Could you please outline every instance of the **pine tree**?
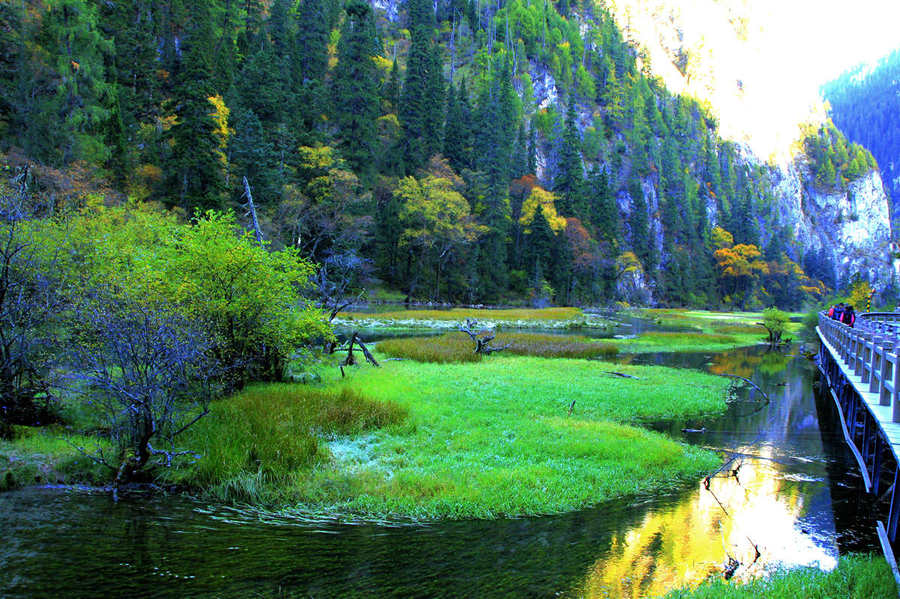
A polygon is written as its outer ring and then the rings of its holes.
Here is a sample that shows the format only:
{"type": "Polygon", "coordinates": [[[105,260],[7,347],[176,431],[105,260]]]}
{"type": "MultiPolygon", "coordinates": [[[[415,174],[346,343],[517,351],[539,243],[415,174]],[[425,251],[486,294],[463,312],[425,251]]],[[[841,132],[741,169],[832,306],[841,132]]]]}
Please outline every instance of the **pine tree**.
{"type": "Polygon", "coordinates": [[[328,16],[329,14],[327,0],[301,0],[296,15],[296,31],[293,67],[295,70],[293,78],[297,85],[294,108],[295,116],[295,128],[300,142],[305,145],[312,145],[322,138],[320,131],[327,102],[325,87],[325,78],[328,67],[328,47],[329,35],[328,16]]]}
{"type": "Polygon", "coordinates": [[[346,6],[347,17],[344,23],[338,51],[338,63],[336,67],[332,86],[333,114],[340,133],[339,146],[344,157],[353,169],[363,181],[369,181],[374,170],[376,137],[375,120],[378,116],[378,78],[375,64],[372,59],[380,50],[375,29],[374,16],[368,2],[356,0],[346,6]]]}
{"type": "Polygon", "coordinates": [[[446,121],[443,154],[448,160],[455,171],[460,173],[464,169],[471,168],[471,153],[472,137],[471,110],[464,80],[460,82],[456,94],[451,86],[448,92],[447,116],[446,121]]]}
{"type": "Polygon", "coordinates": [[[558,209],[561,214],[578,217],[583,219],[587,217],[584,196],[584,190],[583,169],[580,150],[580,137],[575,123],[576,113],[575,101],[571,101],[568,107],[560,152],[559,172],[554,182],[554,190],[559,196],[558,209]]]}
{"type": "MultiPolygon", "coordinates": [[[[277,158],[273,145],[266,140],[262,125],[252,110],[238,109],[234,115],[233,122],[234,134],[229,143],[230,166],[235,178],[235,183],[240,182],[246,176],[252,188],[254,202],[259,206],[274,206],[280,199],[282,182],[277,158]]],[[[233,185],[234,195],[239,197],[243,191],[239,185],[233,185]]]]}
{"type": "Polygon", "coordinates": [[[84,160],[96,164],[105,162],[110,154],[103,137],[115,103],[115,88],[106,79],[106,55],[112,52],[113,46],[100,32],[97,21],[98,16],[95,3],[84,0],[62,0],[49,6],[42,18],[37,40],[46,53],[48,62],[42,65],[26,65],[26,69],[37,69],[43,75],[23,80],[34,100],[30,108],[23,139],[26,151],[37,158],[63,166],[75,160],[84,160]],[[37,96],[35,86],[48,84],[42,77],[49,77],[54,89],[45,95],[37,96]]]}
{"type": "Polygon", "coordinates": [[[180,58],[176,58],[175,97],[172,101],[176,123],[168,134],[173,148],[166,167],[168,178],[168,203],[180,206],[188,215],[198,209],[221,208],[224,203],[226,159],[222,150],[221,127],[215,120],[215,108],[211,101],[217,95],[212,80],[211,54],[214,43],[210,1],[196,3],[191,9],[185,39],[181,44],[180,58]]]}

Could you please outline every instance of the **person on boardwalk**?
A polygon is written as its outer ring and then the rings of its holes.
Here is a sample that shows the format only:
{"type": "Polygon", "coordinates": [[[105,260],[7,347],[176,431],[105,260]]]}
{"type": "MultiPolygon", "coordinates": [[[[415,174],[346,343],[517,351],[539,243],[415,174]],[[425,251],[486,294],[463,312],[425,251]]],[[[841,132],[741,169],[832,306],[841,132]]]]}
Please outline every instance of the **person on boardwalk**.
{"type": "Polygon", "coordinates": [[[837,303],[829,312],[829,316],[833,319],[840,321],[842,320],[842,316],[844,309],[843,303],[837,303]]]}
{"type": "Polygon", "coordinates": [[[840,321],[852,328],[855,322],[855,314],[854,309],[852,305],[849,305],[844,308],[840,321]]]}

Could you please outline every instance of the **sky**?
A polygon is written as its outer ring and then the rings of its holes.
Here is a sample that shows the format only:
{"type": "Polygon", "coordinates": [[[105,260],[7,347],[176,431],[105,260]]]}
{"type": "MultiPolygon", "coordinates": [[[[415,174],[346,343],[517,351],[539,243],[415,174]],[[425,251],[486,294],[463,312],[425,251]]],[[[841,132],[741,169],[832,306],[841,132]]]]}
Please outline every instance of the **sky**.
{"type": "Polygon", "coordinates": [[[900,46],[900,0],[751,0],[752,18],[759,30],[752,46],[758,53],[759,60],[752,62],[750,69],[756,89],[752,90],[752,101],[759,104],[749,110],[749,128],[745,127],[749,142],[761,156],[787,157],[798,123],[809,118],[822,118],[819,91],[821,85],[835,78],[848,69],[862,62],[873,62],[900,46]]]}
{"type": "Polygon", "coordinates": [[[792,144],[798,139],[800,123],[824,119],[824,110],[819,95],[819,87],[860,62],[874,61],[900,46],[900,0],[611,0],[618,22],[631,24],[630,35],[650,49],[652,67],[672,91],[708,100],[719,116],[720,134],[726,138],[746,142],[760,158],[782,161],[790,157],[792,144]],[[692,75],[685,79],[671,63],[671,49],[681,46],[689,49],[692,75]]]}

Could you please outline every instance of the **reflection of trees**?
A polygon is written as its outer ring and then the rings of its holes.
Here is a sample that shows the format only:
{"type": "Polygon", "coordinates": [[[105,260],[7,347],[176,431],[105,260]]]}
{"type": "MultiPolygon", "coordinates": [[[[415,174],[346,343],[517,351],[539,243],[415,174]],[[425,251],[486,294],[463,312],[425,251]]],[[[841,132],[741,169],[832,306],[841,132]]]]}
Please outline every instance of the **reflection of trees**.
{"type": "Polygon", "coordinates": [[[723,475],[710,480],[710,492],[701,488],[683,502],[666,511],[649,512],[638,526],[612,537],[610,552],[589,568],[583,588],[576,593],[588,597],[645,597],[662,595],[673,588],[696,584],[713,574],[719,575],[731,555],[741,562],[735,577],[746,578],[765,573],[768,564],[779,562],[789,565],[813,564],[817,562],[824,567],[834,566],[835,559],[794,526],[805,510],[806,484],[787,482],[779,475],[780,465],[766,460],[745,460],[737,478],[723,475]],[[754,542],[763,555],[751,568],[755,553],[754,542]]]}

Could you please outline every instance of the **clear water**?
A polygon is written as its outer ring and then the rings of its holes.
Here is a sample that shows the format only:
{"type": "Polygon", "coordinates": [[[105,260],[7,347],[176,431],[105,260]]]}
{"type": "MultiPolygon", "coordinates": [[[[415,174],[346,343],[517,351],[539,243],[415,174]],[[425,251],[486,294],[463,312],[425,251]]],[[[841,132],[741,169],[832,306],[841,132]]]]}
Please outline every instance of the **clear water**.
{"type": "Polygon", "coordinates": [[[708,491],[700,480],[679,493],[607,503],[585,511],[558,516],[496,521],[471,521],[399,526],[351,525],[329,522],[313,524],[263,518],[248,511],[208,505],[182,497],[125,498],[114,504],[106,494],[74,489],[32,488],[0,494],[0,597],[119,597],[461,597],[649,597],[721,573],[730,556],[740,562],[735,577],[756,576],[780,565],[810,565],[830,569],[841,552],[877,550],[873,523],[868,519],[856,469],[829,421],[831,406],[813,396],[812,364],[802,358],[747,350],[725,354],[644,356],[628,360],[699,368],[751,377],[769,394],[772,402],[762,405],[754,394],[741,393],[724,416],[656,427],[675,436],[706,447],[742,453],[727,471],[711,479],[708,491]],[[682,428],[706,429],[706,433],[681,433],[682,428]]]}

